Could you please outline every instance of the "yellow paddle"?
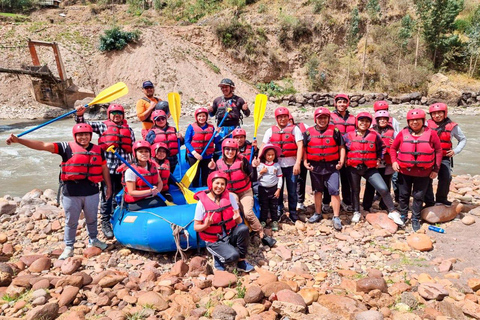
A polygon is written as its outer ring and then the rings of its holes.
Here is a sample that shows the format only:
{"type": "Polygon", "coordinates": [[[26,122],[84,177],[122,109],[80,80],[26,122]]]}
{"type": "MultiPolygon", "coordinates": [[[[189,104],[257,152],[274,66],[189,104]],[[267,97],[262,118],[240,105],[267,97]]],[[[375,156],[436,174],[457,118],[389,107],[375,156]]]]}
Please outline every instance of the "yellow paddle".
{"type": "Polygon", "coordinates": [[[194,197],[194,192],[185,187],[182,183],[178,182],[174,176],[172,175],[171,174],[171,178],[179,188],[180,190],[183,194],[187,203],[190,204],[194,204],[198,202],[194,197]]]}
{"type": "MultiPolygon", "coordinates": [[[[260,124],[265,114],[267,101],[268,101],[268,97],[264,94],[257,94],[255,101],[254,108],[254,135],[253,140],[255,141],[257,136],[257,132],[260,124]]],[[[250,159],[250,163],[252,162],[254,153],[254,146],[252,145],[251,155],[250,159]]]]}
{"type": "MultiPolygon", "coordinates": [[[[101,92],[89,103],[84,106],[86,108],[92,105],[96,104],[107,103],[117,99],[127,94],[128,92],[128,88],[124,82],[120,82],[107,88],[101,92]]],[[[20,137],[45,126],[56,121],[64,118],[76,112],[76,109],[66,113],[58,117],[48,121],[31,129],[30,129],[19,134],[18,137],[20,137]]]]}
{"type": "MultiPolygon", "coordinates": [[[[179,122],[181,111],[181,106],[180,97],[179,93],[175,92],[172,92],[168,93],[168,100],[170,112],[173,119],[175,123],[177,132],[179,131],[179,122]]],[[[182,171],[181,170],[182,166],[180,152],[180,139],[177,139],[179,153],[178,154],[178,160],[180,172],[180,176],[182,175],[182,171]]]]}

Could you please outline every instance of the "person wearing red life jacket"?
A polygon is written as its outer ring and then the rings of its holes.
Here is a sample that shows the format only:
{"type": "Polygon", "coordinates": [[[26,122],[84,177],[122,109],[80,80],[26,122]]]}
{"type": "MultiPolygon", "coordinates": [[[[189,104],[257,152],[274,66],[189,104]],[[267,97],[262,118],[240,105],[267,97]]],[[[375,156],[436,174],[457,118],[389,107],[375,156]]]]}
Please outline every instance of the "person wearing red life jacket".
{"type": "Polygon", "coordinates": [[[418,231],[421,227],[420,216],[423,202],[430,180],[437,177],[442,158],[442,147],[436,131],[431,129],[426,126],[426,116],[424,111],[420,109],[413,109],[408,111],[407,116],[407,120],[408,126],[399,132],[390,148],[390,155],[393,169],[399,173],[398,177],[399,197],[399,210],[402,216],[404,223],[407,219],[410,199],[411,195],[413,199],[411,208],[412,214],[412,228],[414,232],[418,231]]]}
{"type": "MultiPolygon", "coordinates": [[[[104,150],[113,145],[118,153],[127,160],[131,160],[132,145],[135,141],[135,137],[134,132],[125,119],[125,109],[119,104],[111,104],[107,110],[107,121],[85,121],[84,116],[86,108],[82,106],[78,107],[75,119],[77,123],[88,123],[92,128],[93,132],[98,134],[99,138],[98,142],[100,147],[104,150]]],[[[107,161],[107,165],[109,169],[113,197],[106,198],[106,184],[102,181],[101,198],[101,227],[104,234],[107,239],[111,239],[114,237],[111,222],[112,214],[117,204],[115,200],[115,195],[122,190],[122,175],[116,172],[118,167],[122,165],[121,161],[112,153],[108,152],[105,154],[107,161]]]]}
{"type": "Polygon", "coordinates": [[[361,187],[360,186],[362,176],[378,191],[387,207],[389,212],[388,217],[400,226],[404,224],[400,217],[400,213],[395,209],[394,203],[387,186],[377,169],[383,158],[385,146],[380,135],[373,130],[369,129],[372,122],[372,116],[367,112],[360,112],[356,118],[356,130],[348,133],[344,135],[346,149],[347,151],[346,163],[350,178],[354,211],[352,222],[357,223],[361,219],[360,204],[359,196],[361,187]]]}
{"type": "Polygon", "coordinates": [[[278,107],[274,112],[277,124],[265,131],[261,150],[265,144],[270,143],[277,146],[282,150],[282,154],[279,159],[278,162],[281,167],[284,180],[278,201],[279,217],[282,217],[284,208],[283,199],[284,184],[287,188],[288,198],[288,206],[289,218],[294,222],[298,220],[297,209],[297,180],[300,173],[303,153],[303,137],[300,129],[296,126],[289,126],[289,117],[290,113],[288,109],[284,107],[278,107]]]}
{"type": "MultiPolygon", "coordinates": [[[[302,161],[301,163],[300,170],[300,174],[298,175],[297,184],[297,210],[304,210],[306,209],[304,204],[305,198],[306,182],[307,174],[307,170],[304,165],[302,161]]],[[[297,123],[295,121],[291,113],[290,112],[289,119],[289,124],[292,125],[297,126],[300,130],[302,134],[302,136],[309,127],[307,124],[301,122],[297,123]]]]}
{"type": "Polygon", "coordinates": [[[340,190],[340,182],[339,171],[343,166],[345,159],[345,150],[343,138],[339,130],[330,123],[330,111],[326,108],[317,108],[314,113],[315,126],[307,128],[304,135],[304,165],[310,173],[311,183],[315,196],[315,213],[308,220],[309,223],[316,223],[322,219],[322,194],[328,189],[331,196],[332,205],[334,214],[333,223],[334,228],[339,231],[342,230],[342,223],[340,219],[340,198],[339,194],[340,190]]]}
{"type": "MultiPolygon", "coordinates": [[[[389,192],[391,187],[391,179],[394,172],[389,152],[390,152],[390,147],[393,141],[396,136],[396,132],[391,124],[389,112],[385,110],[380,110],[376,112],[374,117],[375,121],[371,129],[377,132],[381,137],[386,148],[385,149],[384,156],[379,165],[378,170],[388,188],[389,192]]],[[[363,200],[363,207],[365,211],[370,211],[374,200],[375,190],[373,186],[367,181],[366,184],[363,200]]],[[[382,198],[380,202],[380,208],[384,210],[388,209],[382,198]]]]}
{"type": "Polygon", "coordinates": [[[156,110],[152,112],[151,118],[153,122],[153,126],[147,133],[145,140],[152,144],[152,145],[159,142],[163,142],[167,145],[170,152],[168,158],[170,165],[170,169],[172,173],[173,173],[178,163],[178,155],[182,142],[183,144],[184,139],[181,133],[177,132],[176,128],[169,125],[167,121],[167,114],[162,110],[156,110]]]}
{"type": "Polygon", "coordinates": [[[272,247],[277,242],[271,237],[266,235],[261,224],[255,214],[253,209],[254,205],[254,200],[251,180],[256,180],[256,173],[247,159],[239,154],[238,142],[231,138],[226,138],[222,144],[222,158],[214,163],[213,158],[209,164],[209,170],[217,170],[226,173],[228,177],[227,186],[228,190],[235,195],[236,199],[239,204],[241,212],[243,212],[246,222],[252,230],[257,233],[264,244],[272,247]]]}
{"type": "MultiPolygon", "coordinates": [[[[350,100],[347,94],[339,93],[334,98],[334,104],[335,110],[331,112],[330,121],[340,132],[343,135],[348,132],[355,131],[355,116],[348,111],[350,100]]],[[[345,212],[353,212],[351,195],[352,191],[349,182],[349,174],[345,165],[340,169],[341,191],[342,197],[341,206],[345,212]]],[[[330,208],[327,206],[330,202],[330,196],[327,189],[323,199],[323,211],[328,212],[330,208]]]]}
{"type": "Polygon", "coordinates": [[[173,198],[169,192],[169,180],[171,173],[170,163],[168,159],[168,154],[169,156],[170,151],[168,147],[164,142],[158,142],[152,145],[151,150],[153,160],[157,163],[160,176],[163,186],[160,193],[165,197],[167,201],[173,202],[173,198]]]}
{"type": "Polygon", "coordinates": [[[216,136],[212,142],[207,147],[207,144],[215,133],[215,127],[207,122],[208,118],[208,110],[202,107],[195,110],[195,122],[194,122],[188,126],[185,135],[185,144],[187,151],[186,158],[190,165],[192,165],[198,160],[200,160],[196,174],[192,182],[191,186],[194,187],[206,186],[207,177],[210,171],[208,165],[214,154],[215,150],[215,144],[219,143],[220,137],[216,136]],[[203,158],[201,155],[205,147],[207,150],[203,156],[203,158]]]}
{"type": "Polygon", "coordinates": [[[200,238],[206,242],[208,251],[214,256],[214,268],[225,272],[226,264],[236,263],[237,269],[246,272],[254,271],[254,267],[245,260],[250,239],[249,234],[249,229],[245,224],[241,224],[242,220],[238,204],[233,194],[228,191],[227,187],[228,177],[225,173],[219,171],[215,171],[209,174],[207,181],[208,189],[196,193],[195,197],[198,201],[195,212],[194,221],[194,230],[199,233],[200,238]]]}
{"type": "Polygon", "coordinates": [[[452,203],[448,200],[448,196],[450,185],[452,178],[453,156],[459,154],[465,146],[467,140],[465,136],[457,123],[453,122],[448,116],[448,109],[446,104],[442,103],[436,103],[429,106],[429,113],[431,117],[427,122],[428,127],[436,131],[439,137],[442,147],[442,153],[443,157],[438,174],[438,184],[436,193],[434,198],[432,183],[432,181],[430,181],[425,198],[425,206],[430,206],[434,204],[450,206],[452,203]],[[453,149],[452,138],[453,137],[458,141],[457,146],[453,149]]]}
{"type": "Polygon", "coordinates": [[[93,128],[87,124],[76,124],[72,130],[74,141],[70,142],[52,143],[19,138],[12,134],[6,141],[7,145],[14,143],[19,143],[31,149],[51,152],[60,155],[62,158],[60,178],[62,182],[62,203],[65,213],[65,227],[64,236],[65,248],[58,260],[63,260],[74,255],[74,246],[80,214],[83,210],[86,222],[86,226],[89,238],[89,247],[95,246],[105,251],[108,245],[97,239],[97,216],[99,200],[99,182],[105,181],[107,198],[112,197],[109,172],[106,162],[104,152],[100,147],[91,143],[93,128]]]}
{"type": "Polygon", "coordinates": [[[239,146],[239,153],[246,158],[250,163],[253,159],[254,158],[258,156],[258,154],[257,139],[252,142],[246,140],[246,131],[241,128],[237,128],[232,131],[232,138],[236,140],[239,146]],[[252,158],[252,146],[254,147],[253,154],[253,158],[252,158]]]}
{"type": "Polygon", "coordinates": [[[134,143],[133,148],[134,162],[130,165],[139,173],[154,187],[151,188],[129,168],[125,166],[122,166],[117,170],[123,173],[123,178],[125,186],[125,201],[128,205],[128,210],[133,211],[154,207],[163,206],[167,205],[159,198],[155,196],[163,189],[163,185],[156,162],[151,159],[151,145],[146,141],[141,140],[134,143]]]}

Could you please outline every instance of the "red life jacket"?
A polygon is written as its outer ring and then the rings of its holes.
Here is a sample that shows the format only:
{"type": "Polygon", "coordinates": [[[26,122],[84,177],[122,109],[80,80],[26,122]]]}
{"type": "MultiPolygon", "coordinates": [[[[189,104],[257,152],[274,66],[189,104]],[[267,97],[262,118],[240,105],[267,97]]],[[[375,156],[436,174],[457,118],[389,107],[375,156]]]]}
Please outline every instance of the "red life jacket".
{"type": "Polygon", "coordinates": [[[236,193],[240,193],[245,191],[251,188],[250,177],[242,170],[243,158],[244,157],[240,156],[235,159],[233,164],[229,166],[224,162],[223,158],[216,161],[217,169],[227,174],[229,178],[228,177],[227,187],[230,192],[236,193]]]}
{"type": "Polygon", "coordinates": [[[404,169],[410,168],[416,166],[422,168],[433,168],[435,161],[435,151],[430,141],[432,130],[427,127],[426,126],[421,136],[416,137],[412,136],[407,127],[401,131],[403,135],[403,141],[401,141],[398,151],[397,161],[398,161],[400,167],[404,169]]]}
{"type": "Polygon", "coordinates": [[[105,150],[112,145],[116,148],[120,147],[127,153],[132,153],[132,138],[130,128],[124,119],[121,125],[115,124],[112,120],[107,120],[103,122],[107,126],[107,130],[100,136],[98,142],[100,147],[105,150]]]}
{"type": "Polygon", "coordinates": [[[378,133],[379,133],[386,147],[384,156],[384,160],[386,164],[392,164],[391,158],[390,155],[390,148],[394,138],[394,128],[389,125],[387,126],[387,130],[382,130],[382,132],[380,132],[380,127],[379,129],[378,125],[374,125],[373,129],[378,133]]]}
{"type": "Polygon", "coordinates": [[[156,161],[159,161],[155,159],[155,160],[157,163],[158,168],[161,180],[162,180],[163,186],[161,192],[167,191],[169,190],[169,186],[168,182],[170,175],[170,163],[168,159],[164,159],[162,164],[161,164],[156,161]]]}
{"type": "Polygon", "coordinates": [[[174,156],[178,154],[179,150],[178,140],[176,134],[176,130],[174,127],[170,126],[165,129],[167,130],[164,130],[155,126],[150,129],[151,131],[152,129],[155,133],[155,139],[152,145],[156,143],[161,142],[166,143],[170,151],[170,156],[174,156]]]}
{"type": "MultiPolygon", "coordinates": [[[[209,124],[207,128],[203,129],[195,122],[191,124],[193,128],[194,132],[192,139],[191,144],[195,151],[201,154],[214,133],[214,129],[213,125],[209,124]]],[[[214,153],[215,149],[215,145],[214,145],[213,141],[209,145],[205,155],[210,155],[214,153]]],[[[189,153],[188,147],[187,152],[189,153]]]]}
{"type": "Polygon", "coordinates": [[[306,148],[306,156],[307,160],[314,161],[323,161],[327,162],[334,161],[338,161],[340,157],[339,154],[339,147],[334,139],[334,132],[335,128],[334,125],[329,125],[323,133],[317,130],[317,126],[307,128],[310,136],[310,140],[306,148]]]}
{"type": "Polygon", "coordinates": [[[351,142],[348,152],[347,157],[347,165],[352,167],[356,167],[361,164],[365,164],[369,168],[375,168],[377,165],[377,158],[376,141],[377,133],[370,129],[366,136],[358,136],[355,131],[347,133],[347,137],[351,142]]]}
{"type": "Polygon", "coordinates": [[[103,172],[102,165],[103,162],[101,154],[102,150],[98,145],[93,145],[89,151],[75,142],[68,142],[72,152],[72,157],[65,162],[61,162],[61,174],[60,179],[63,181],[70,181],[87,179],[94,183],[98,183],[104,180],[102,173],[103,172]]]}
{"type": "MultiPolygon", "coordinates": [[[[158,165],[154,161],[148,160],[148,170],[133,163],[131,164],[133,168],[143,176],[151,185],[156,186],[158,185],[158,165]]],[[[125,186],[125,201],[128,203],[132,203],[148,197],[149,196],[138,197],[134,197],[129,194],[128,189],[125,182],[125,175],[124,173],[122,182],[125,186]]],[[[146,190],[151,188],[139,177],[137,177],[135,182],[136,190],[146,190]]],[[[117,172],[124,172],[129,167],[125,166],[122,166],[117,169],[117,172]]]]}
{"type": "Polygon", "coordinates": [[[351,115],[348,116],[347,120],[344,120],[340,115],[335,112],[331,112],[330,117],[330,123],[334,125],[340,132],[342,134],[349,132],[355,131],[355,116],[351,115]]]}
{"type": "Polygon", "coordinates": [[[297,154],[297,145],[293,131],[297,127],[291,125],[281,129],[275,125],[271,127],[272,131],[272,135],[269,142],[281,148],[282,152],[281,157],[295,157],[297,154]]]}
{"type": "Polygon", "coordinates": [[[203,231],[199,232],[200,238],[205,241],[210,242],[215,242],[222,238],[224,230],[226,235],[230,234],[231,230],[237,225],[234,219],[233,220],[234,213],[229,196],[229,192],[223,192],[221,196],[219,204],[209,198],[206,191],[200,191],[195,194],[195,199],[200,200],[205,209],[204,222],[207,217],[212,216],[213,221],[208,228],[203,231]]]}
{"type": "Polygon", "coordinates": [[[250,162],[250,159],[252,151],[252,143],[248,141],[245,141],[245,144],[239,149],[239,153],[244,157],[250,162]]]}
{"type": "Polygon", "coordinates": [[[304,123],[299,123],[295,124],[300,130],[302,134],[307,130],[304,123]]]}
{"type": "Polygon", "coordinates": [[[436,122],[430,119],[427,122],[428,127],[436,131],[439,137],[441,143],[442,149],[442,154],[445,158],[447,151],[452,150],[451,132],[456,125],[458,124],[452,121],[448,121],[440,126],[438,126],[436,122]]]}

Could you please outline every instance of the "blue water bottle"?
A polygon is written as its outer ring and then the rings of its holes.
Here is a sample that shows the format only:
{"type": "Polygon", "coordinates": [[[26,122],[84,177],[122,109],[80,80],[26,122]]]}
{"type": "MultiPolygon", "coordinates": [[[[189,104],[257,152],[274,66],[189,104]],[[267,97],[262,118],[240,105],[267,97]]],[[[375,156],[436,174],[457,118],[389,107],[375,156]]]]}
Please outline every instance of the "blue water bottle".
{"type": "Polygon", "coordinates": [[[445,233],[445,230],[442,228],[430,225],[428,228],[429,230],[440,233],[445,233]]]}

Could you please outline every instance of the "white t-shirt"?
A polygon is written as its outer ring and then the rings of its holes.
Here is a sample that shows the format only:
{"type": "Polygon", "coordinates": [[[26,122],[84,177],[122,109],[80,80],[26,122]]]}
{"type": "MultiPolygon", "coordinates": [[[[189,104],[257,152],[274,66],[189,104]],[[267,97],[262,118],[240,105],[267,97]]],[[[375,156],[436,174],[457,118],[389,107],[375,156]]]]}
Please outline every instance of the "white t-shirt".
{"type": "MultiPolygon", "coordinates": [[[[195,212],[194,220],[201,221],[203,221],[205,214],[206,211],[202,202],[198,200],[195,212]]],[[[238,210],[240,208],[239,207],[234,195],[233,194],[229,192],[229,199],[234,210],[238,210]]]]}
{"type": "Polygon", "coordinates": [[[135,182],[137,178],[137,176],[129,167],[125,172],[125,181],[132,182],[132,181],[135,182]]]}
{"type": "MultiPolygon", "coordinates": [[[[278,160],[278,164],[282,167],[290,167],[295,165],[297,157],[293,156],[294,157],[280,157],[278,160]]],[[[295,142],[303,141],[303,136],[300,129],[296,126],[293,130],[293,133],[295,137],[295,142]]],[[[272,128],[270,128],[266,130],[263,140],[264,145],[265,144],[270,142],[270,139],[272,135],[272,128]]]]}

